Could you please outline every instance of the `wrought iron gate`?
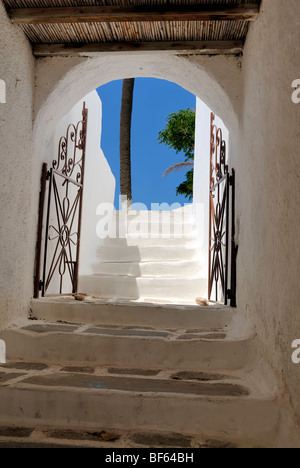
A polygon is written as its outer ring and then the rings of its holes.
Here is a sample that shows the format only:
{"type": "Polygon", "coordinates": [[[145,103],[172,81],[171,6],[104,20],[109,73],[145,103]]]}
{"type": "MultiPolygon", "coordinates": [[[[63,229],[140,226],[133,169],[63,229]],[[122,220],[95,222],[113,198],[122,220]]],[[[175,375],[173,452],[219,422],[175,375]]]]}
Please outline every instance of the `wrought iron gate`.
{"type": "Polygon", "coordinates": [[[78,274],[80,243],[83,186],[84,182],[87,117],[88,113],[84,103],[82,113],[82,119],[76,124],[70,124],[67,129],[66,134],[59,139],[57,159],[53,160],[52,166],[48,172],[46,163],[43,165],[40,198],[38,233],[36,260],[35,285],[34,297],[38,297],[41,290],[43,297],[51,289],[51,294],[76,293],[78,285],[78,274]],[[46,185],[48,190],[48,196],[44,235],[44,249],[42,245],[44,208],[46,185]],[[43,257],[42,280],[40,278],[40,268],[43,249],[43,257]]]}
{"type": "Polygon", "coordinates": [[[236,265],[237,247],[235,244],[235,170],[230,176],[227,160],[227,152],[226,143],[223,137],[222,130],[215,125],[215,116],[212,112],[211,117],[210,160],[210,202],[209,225],[209,289],[208,293],[209,299],[218,302],[223,301],[226,306],[229,299],[231,306],[236,307],[236,265]]]}

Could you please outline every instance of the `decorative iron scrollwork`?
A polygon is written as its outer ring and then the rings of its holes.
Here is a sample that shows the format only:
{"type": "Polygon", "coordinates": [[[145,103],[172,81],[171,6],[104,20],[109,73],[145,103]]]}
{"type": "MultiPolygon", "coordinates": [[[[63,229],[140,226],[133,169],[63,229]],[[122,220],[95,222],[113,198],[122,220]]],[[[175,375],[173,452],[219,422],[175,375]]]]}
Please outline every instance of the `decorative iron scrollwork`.
{"type": "Polygon", "coordinates": [[[79,252],[81,225],[82,199],[83,189],[87,120],[87,110],[84,103],[82,114],[82,119],[76,125],[70,124],[67,129],[66,134],[60,138],[58,148],[58,160],[53,160],[49,180],[48,206],[46,228],[42,295],[44,296],[54,279],[58,274],[59,294],[63,293],[64,279],[68,279],[73,294],[77,292],[79,252]]]}
{"type": "Polygon", "coordinates": [[[210,162],[210,206],[209,229],[209,237],[210,241],[209,250],[209,299],[211,299],[213,294],[216,301],[223,299],[227,303],[228,260],[228,221],[229,215],[228,211],[229,193],[229,178],[228,167],[226,157],[226,143],[223,139],[223,131],[214,124],[215,116],[212,112],[211,117],[210,162]]]}
{"type": "Polygon", "coordinates": [[[83,117],[76,125],[70,124],[67,129],[66,135],[61,137],[59,142],[57,159],[52,161],[52,168],[57,171],[59,171],[64,175],[70,178],[73,176],[74,171],[78,171],[75,177],[75,180],[82,185],[83,179],[83,150],[85,143],[85,134],[87,115],[85,106],[82,113],[83,117]]]}
{"type": "Polygon", "coordinates": [[[226,142],[223,138],[223,134],[222,129],[217,127],[214,123],[215,119],[215,115],[211,112],[211,128],[210,151],[210,189],[228,173],[228,167],[226,159],[226,142]]]}

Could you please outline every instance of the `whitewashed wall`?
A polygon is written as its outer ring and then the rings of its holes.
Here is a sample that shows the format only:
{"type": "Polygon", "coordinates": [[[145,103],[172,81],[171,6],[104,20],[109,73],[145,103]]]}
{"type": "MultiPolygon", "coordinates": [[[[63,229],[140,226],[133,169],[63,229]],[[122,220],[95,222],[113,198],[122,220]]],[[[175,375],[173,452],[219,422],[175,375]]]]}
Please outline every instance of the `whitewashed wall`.
{"type": "Polygon", "coordinates": [[[0,81],[0,127],[0,158],[1,172],[0,195],[0,330],[17,317],[26,316],[30,303],[30,297],[33,286],[33,269],[35,245],[36,220],[38,211],[36,194],[39,182],[38,169],[34,165],[34,154],[32,140],[33,99],[34,85],[34,61],[30,46],[21,30],[12,25],[4,9],[3,3],[0,1],[0,81]]]}
{"type": "Polygon", "coordinates": [[[238,270],[238,305],[247,312],[249,317],[256,323],[263,356],[271,360],[279,378],[283,380],[283,388],[289,391],[300,423],[300,366],[293,363],[291,357],[293,340],[300,338],[299,287],[300,269],[299,246],[300,196],[300,161],[299,152],[300,130],[300,105],[292,101],[293,81],[300,78],[299,57],[300,30],[299,25],[300,13],[298,0],[264,0],[258,20],[251,25],[245,46],[242,69],[244,93],[244,106],[241,118],[241,142],[239,154],[234,161],[237,177],[237,191],[236,204],[239,239],[238,270]]]}

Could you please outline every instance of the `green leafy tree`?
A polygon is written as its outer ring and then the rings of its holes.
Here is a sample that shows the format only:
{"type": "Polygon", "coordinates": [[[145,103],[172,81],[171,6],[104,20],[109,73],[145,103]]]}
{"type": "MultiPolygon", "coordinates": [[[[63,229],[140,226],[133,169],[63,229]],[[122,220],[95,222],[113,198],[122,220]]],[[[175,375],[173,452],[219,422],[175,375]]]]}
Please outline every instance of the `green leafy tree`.
{"type": "Polygon", "coordinates": [[[176,154],[184,153],[185,161],[170,167],[165,171],[163,175],[166,176],[176,171],[189,168],[186,174],[185,180],[177,187],[176,192],[177,195],[183,195],[190,200],[192,200],[193,194],[193,177],[195,134],[195,110],[190,108],[185,110],[180,110],[179,112],[170,114],[167,118],[167,122],[166,126],[159,134],[158,139],[159,143],[164,144],[171,149],[175,150],[176,154]]]}

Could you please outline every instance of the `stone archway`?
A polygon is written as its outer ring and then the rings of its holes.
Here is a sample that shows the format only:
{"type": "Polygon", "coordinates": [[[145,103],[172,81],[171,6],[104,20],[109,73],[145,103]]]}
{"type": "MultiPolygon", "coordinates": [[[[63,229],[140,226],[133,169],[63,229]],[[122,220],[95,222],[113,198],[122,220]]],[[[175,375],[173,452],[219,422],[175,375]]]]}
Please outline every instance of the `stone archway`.
{"type": "Polygon", "coordinates": [[[197,96],[219,115],[226,124],[232,135],[237,134],[240,91],[240,70],[238,58],[221,56],[213,57],[199,57],[191,58],[161,53],[159,54],[109,54],[88,58],[52,58],[40,60],[37,64],[37,90],[35,104],[35,113],[34,140],[36,153],[43,160],[47,151],[56,122],[82,98],[94,89],[110,81],[120,79],[132,77],[150,77],[164,79],[176,83],[197,96]],[[43,140],[39,136],[43,134],[43,140]]]}
{"type": "Polygon", "coordinates": [[[40,161],[36,158],[37,164],[42,161],[50,162],[49,157],[52,153],[52,143],[55,127],[58,121],[82,98],[97,87],[114,80],[131,77],[151,77],[167,80],[176,83],[199,97],[224,118],[231,133],[235,134],[237,126],[237,118],[236,114],[237,102],[233,97],[232,93],[234,82],[228,88],[228,94],[220,83],[220,79],[228,80],[228,74],[224,68],[229,67],[236,79],[239,73],[236,64],[236,59],[229,59],[222,57],[216,57],[212,60],[206,60],[207,66],[194,59],[162,54],[148,55],[128,55],[116,56],[111,54],[95,58],[78,60],[68,59],[46,59],[37,64],[37,83],[44,79],[44,87],[38,87],[36,103],[36,109],[40,106],[35,123],[35,149],[40,161]]]}

